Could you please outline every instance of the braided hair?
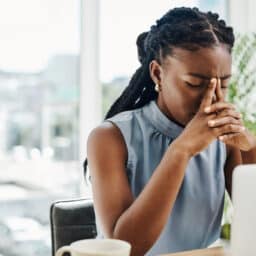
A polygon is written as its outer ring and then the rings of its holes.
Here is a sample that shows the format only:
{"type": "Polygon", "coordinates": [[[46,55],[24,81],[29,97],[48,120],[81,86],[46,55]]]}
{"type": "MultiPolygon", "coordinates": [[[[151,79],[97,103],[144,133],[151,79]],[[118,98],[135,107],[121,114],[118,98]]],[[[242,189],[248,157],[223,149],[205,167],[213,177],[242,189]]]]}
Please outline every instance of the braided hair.
{"type": "MultiPolygon", "coordinates": [[[[212,47],[221,43],[225,44],[229,52],[231,52],[234,42],[234,35],[232,27],[227,26],[224,20],[219,19],[219,15],[211,12],[201,12],[198,8],[178,7],[170,10],[152,26],[148,32],[144,32],[139,35],[136,41],[139,61],[141,65],[136,71],[132,77],[128,85],[110,108],[105,117],[107,119],[121,112],[142,107],[152,100],[157,98],[157,93],[154,89],[154,83],[150,76],[149,65],[152,60],[157,60],[161,65],[161,61],[168,55],[171,55],[173,49],[178,47],[186,50],[195,51],[202,47],[212,47]]],[[[84,163],[84,170],[86,170],[87,160],[84,163]]]]}
{"type": "Polygon", "coordinates": [[[172,54],[172,49],[177,47],[193,51],[201,47],[210,47],[220,43],[225,43],[230,51],[230,53],[233,46],[234,40],[233,28],[226,26],[225,21],[219,19],[219,15],[211,12],[204,13],[195,8],[179,7],[181,8],[175,8],[169,11],[160,19],[156,21],[156,25],[151,26],[150,32],[144,32],[138,36],[137,40],[138,58],[142,66],[140,66],[132,77],[128,85],[124,90],[121,95],[110,108],[106,115],[106,119],[124,111],[139,108],[143,106],[153,99],[156,99],[157,95],[154,89],[154,84],[150,76],[149,69],[150,62],[154,59],[161,63],[161,59],[172,54]]]}

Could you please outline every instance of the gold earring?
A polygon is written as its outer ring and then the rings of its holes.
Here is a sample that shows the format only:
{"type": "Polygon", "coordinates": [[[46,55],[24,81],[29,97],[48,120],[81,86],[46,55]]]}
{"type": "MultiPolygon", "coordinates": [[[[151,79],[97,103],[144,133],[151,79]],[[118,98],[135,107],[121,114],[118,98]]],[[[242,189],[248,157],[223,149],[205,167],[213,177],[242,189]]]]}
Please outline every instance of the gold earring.
{"type": "Polygon", "coordinates": [[[154,88],[156,92],[159,92],[160,91],[159,84],[157,82],[155,85],[155,88],[154,88]]]}

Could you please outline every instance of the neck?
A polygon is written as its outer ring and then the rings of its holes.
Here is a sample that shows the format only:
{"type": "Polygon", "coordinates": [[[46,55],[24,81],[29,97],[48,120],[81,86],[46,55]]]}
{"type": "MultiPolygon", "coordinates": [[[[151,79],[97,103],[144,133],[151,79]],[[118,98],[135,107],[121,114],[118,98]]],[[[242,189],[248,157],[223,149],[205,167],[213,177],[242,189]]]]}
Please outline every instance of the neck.
{"type": "Polygon", "coordinates": [[[161,111],[167,118],[181,126],[181,127],[185,127],[185,125],[179,122],[172,114],[168,109],[166,105],[162,99],[161,101],[161,97],[158,96],[156,102],[156,103],[161,111]]]}

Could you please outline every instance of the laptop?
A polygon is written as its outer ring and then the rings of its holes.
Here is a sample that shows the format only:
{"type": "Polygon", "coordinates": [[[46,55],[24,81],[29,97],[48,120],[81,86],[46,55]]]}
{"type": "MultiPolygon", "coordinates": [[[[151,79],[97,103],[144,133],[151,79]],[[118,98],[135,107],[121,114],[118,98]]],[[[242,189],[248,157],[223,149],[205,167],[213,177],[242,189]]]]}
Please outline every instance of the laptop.
{"type": "Polygon", "coordinates": [[[242,165],[238,166],[234,169],[232,183],[232,199],[234,210],[232,225],[231,230],[231,256],[256,256],[256,164],[250,164],[248,165],[242,165]]]}

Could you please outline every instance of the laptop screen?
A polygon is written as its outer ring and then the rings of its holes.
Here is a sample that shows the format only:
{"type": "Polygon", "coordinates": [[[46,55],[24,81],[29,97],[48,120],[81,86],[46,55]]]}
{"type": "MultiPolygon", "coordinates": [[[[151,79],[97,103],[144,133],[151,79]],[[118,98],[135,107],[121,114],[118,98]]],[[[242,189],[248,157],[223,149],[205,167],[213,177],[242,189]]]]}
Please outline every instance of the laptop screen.
{"type": "Polygon", "coordinates": [[[256,164],[251,164],[249,165],[241,165],[235,168],[233,173],[232,184],[232,199],[234,208],[234,212],[232,224],[231,229],[231,250],[232,256],[256,256],[256,164]]]}

